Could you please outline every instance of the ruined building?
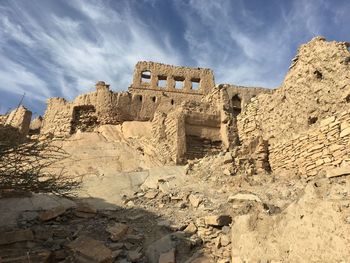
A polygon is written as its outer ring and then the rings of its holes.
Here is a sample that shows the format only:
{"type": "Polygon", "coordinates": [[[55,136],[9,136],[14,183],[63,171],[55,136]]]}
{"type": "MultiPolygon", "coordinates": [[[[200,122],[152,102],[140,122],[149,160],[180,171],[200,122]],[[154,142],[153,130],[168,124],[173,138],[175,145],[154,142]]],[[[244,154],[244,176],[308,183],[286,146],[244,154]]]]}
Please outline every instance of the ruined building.
{"type": "Polygon", "coordinates": [[[128,92],[112,92],[107,84],[101,81],[96,84],[96,91],[80,95],[70,103],[62,98],[51,98],[48,102],[48,107],[45,113],[41,130],[42,134],[51,133],[57,136],[66,136],[79,131],[92,131],[98,126],[108,124],[116,125],[128,121],[152,121],[152,132],[154,136],[154,143],[160,151],[167,155],[163,158],[176,163],[182,163],[186,160],[201,157],[210,152],[214,153],[228,148],[233,144],[238,144],[237,129],[235,123],[236,117],[247,102],[253,97],[261,93],[270,93],[269,89],[239,87],[231,85],[220,85],[216,88],[213,73],[210,69],[198,68],[178,67],[151,62],[138,62],[135,68],[133,80],[128,92]]]}
{"type": "MultiPolygon", "coordinates": [[[[199,68],[178,67],[151,62],[140,62],[136,65],[132,83],[127,92],[114,92],[109,89],[109,85],[101,81],[96,84],[96,91],[80,95],[70,102],[62,98],[50,98],[43,120],[37,120],[32,126],[33,133],[50,134],[57,136],[68,136],[79,131],[86,132],[93,131],[99,126],[108,124],[117,125],[130,121],[147,122],[153,138],[147,143],[154,147],[157,157],[165,163],[185,163],[186,161],[222,151],[231,151],[239,166],[252,166],[255,173],[261,171],[284,172],[311,176],[328,166],[339,166],[350,161],[350,117],[349,113],[350,93],[350,63],[349,42],[329,42],[321,37],[317,37],[300,47],[281,86],[273,90],[261,88],[243,87],[226,84],[215,85],[213,72],[209,69],[199,68]]],[[[28,129],[16,124],[26,134],[28,129]]],[[[12,121],[17,121],[17,117],[11,117],[12,121]]],[[[16,116],[24,110],[19,110],[16,116]]]]}

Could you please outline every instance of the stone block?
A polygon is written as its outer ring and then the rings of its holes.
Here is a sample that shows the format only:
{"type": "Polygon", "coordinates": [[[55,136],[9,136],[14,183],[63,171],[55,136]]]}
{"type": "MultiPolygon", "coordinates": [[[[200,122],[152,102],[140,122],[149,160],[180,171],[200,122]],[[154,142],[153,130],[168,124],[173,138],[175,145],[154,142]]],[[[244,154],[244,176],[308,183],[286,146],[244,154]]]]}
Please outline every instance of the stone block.
{"type": "Polygon", "coordinates": [[[20,229],[18,230],[8,232],[0,233],[0,245],[12,244],[13,243],[24,241],[30,241],[34,239],[33,232],[29,229],[23,229],[25,230],[20,229]]]}
{"type": "Polygon", "coordinates": [[[159,258],[159,263],[176,263],[175,256],[175,249],[172,249],[165,253],[162,253],[159,258]]]}
{"type": "Polygon", "coordinates": [[[69,244],[66,246],[70,249],[79,257],[80,256],[87,260],[85,262],[107,263],[111,263],[112,261],[112,251],[108,248],[101,242],[96,240],[89,237],[78,237],[77,239],[73,241],[69,244]]]}
{"type": "Polygon", "coordinates": [[[203,200],[199,197],[195,195],[191,194],[190,193],[189,198],[188,196],[190,202],[193,207],[197,208],[202,201],[203,200]]]}
{"type": "Polygon", "coordinates": [[[120,223],[116,223],[112,226],[107,227],[106,231],[109,233],[110,233],[110,237],[112,241],[118,241],[124,237],[127,233],[129,229],[128,225],[120,223]]]}
{"type": "Polygon", "coordinates": [[[342,166],[344,167],[339,167],[331,169],[326,170],[326,177],[329,178],[341,176],[350,175],[350,166],[342,166]]]}
{"type": "Polygon", "coordinates": [[[330,116],[332,117],[329,117],[325,119],[321,120],[320,125],[320,126],[324,126],[328,125],[336,120],[336,117],[334,116],[330,116]]]}
{"type": "Polygon", "coordinates": [[[349,135],[350,133],[350,127],[348,127],[346,128],[340,132],[340,137],[342,138],[349,135]]]}
{"type": "Polygon", "coordinates": [[[261,199],[257,196],[253,194],[238,193],[238,194],[231,196],[229,196],[228,201],[228,202],[241,201],[250,201],[261,202],[261,199]]]}
{"type": "Polygon", "coordinates": [[[62,206],[58,206],[58,207],[53,208],[49,210],[44,211],[40,213],[39,214],[39,219],[42,221],[47,221],[53,219],[54,219],[59,216],[65,213],[66,212],[66,208],[62,206]]]}

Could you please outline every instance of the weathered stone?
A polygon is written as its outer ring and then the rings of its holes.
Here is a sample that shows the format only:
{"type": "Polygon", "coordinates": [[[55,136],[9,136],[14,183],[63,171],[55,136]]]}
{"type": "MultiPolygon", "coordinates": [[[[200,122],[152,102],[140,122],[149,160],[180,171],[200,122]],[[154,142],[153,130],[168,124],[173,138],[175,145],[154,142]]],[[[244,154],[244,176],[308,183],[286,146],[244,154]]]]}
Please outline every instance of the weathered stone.
{"type": "Polygon", "coordinates": [[[120,223],[115,223],[114,225],[107,227],[106,231],[109,233],[110,233],[110,237],[112,241],[118,241],[124,237],[127,233],[129,228],[128,225],[120,223]]]}
{"type": "Polygon", "coordinates": [[[348,127],[346,128],[340,132],[340,136],[341,138],[349,135],[350,133],[350,127],[348,127]]]}
{"type": "Polygon", "coordinates": [[[320,125],[321,126],[325,126],[335,121],[336,117],[335,119],[335,116],[331,116],[331,117],[321,120],[320,125]]]}
{"type": "Polygon", "coordinates": [[[0,234],[0,245],[9,244],[18,242],[23,241],[29,241],[34,239],[33,233],[30,229],[26,229],[24,230],[21,229],[17,230],[8,232],[4,232],[0,234]]]}
{"type": "Polygon", "coordinates": [[[97,209],[92,205],[88,203],[78,203],[77,207],[74,209],[79,212],[95,214],[97,213],[97,209]]]}
{"type": "Polygon", "coordinates": [[[71,249],[78,257],[81,256],[85,258],[87,260],[91,262],[102,263],[108,263],[112,262],[112,251],[104,245],[103,246],[102,242],[96,240],[89,237],[80,237],[68,244],[67,247],[71,249]]]}
{"type": "Polygon", "coordinates": [[[342,166],[344,167],[339,167],[331,169],[326,170],[326,177],[330,178],[335,177],[347,175],[350,175],[350,166],[342,166]]]}
{"type": "Polygon", "coordinates": [[[216,216],[218,215],[215,215],[211,216],[207,216],[204,218],[205,220],[206,225],[219,226],[228,226],[232,221],[232,220],[231,216],[227,215],[222,215],[216,216]]]}
{"type": "Polygon", "coordinates": [[[253,194],[238,193],[238,194],[231,196],[229,196],[228,201],[229,202],[234,202],[235,200],[240,201],[250,201],[261,202],[261,199],[257,196],[253,194]]]}
{"type": "Polygon", "coordinates": [[[195,224],[192,222],[184,229],[185,234],[186,233],[191,234],[191,235],[196,233],[197,232],[197,228],[195,224]]]}
{"type": "Polygon", "coordinates": [[[153,190],[149,191],[143,196],[146,198],[150,199],[154,199],[158,194],[158,192],[153,190]]]}
{"type": "Polygon", "coordinates": [[[47,221],[53,219],[54,219],[59,216],[65,213],[66,212],[66,208],[62,206],[58,206],[58,207],[53,208],[49,210],[44,211],[40,213],[39,214],[39,219],[42,221],[47,221]]]}
{"type": "Polygon", "coordinates": [[[186,254],[190,253],[192,245],[191,241],[187,239],[184,233],[180,232],[176,232],[165,236],[148,246],[146,250],[146,255],[148,262],[158,262],[160,255],[169,251],[173,249],[176,249],[179,253],[186,254]]]}
{"type": "Polygon", "coordinates": [[[230,238],[226,235],[222,235],[220,238],[220,242],[221,246],[225,247],[229,245],[231,242],[230,238]]]}
{"type": "Polygon", "coordinates": [[[142,257],[144,255],[137,250],[132,250],[134,251],[129,251],[128,254],[128,259],[132,262],[139,262],[139,261],[142,257]]]}
{"type": "Polygon", "coordinates": [[[200,204],[202,201],[203,200],[199,197],[195,195],[191,194],[190,193],[189,197],[188,197],[190,202],[193,207],[197,208],[200,204]]]}
{"type": "Polygon", "coordinates": [[[176,263],[175,256],[175,249],[172,249],[167,252],[161,254],[159,258],[159,263],[176,263]]]}

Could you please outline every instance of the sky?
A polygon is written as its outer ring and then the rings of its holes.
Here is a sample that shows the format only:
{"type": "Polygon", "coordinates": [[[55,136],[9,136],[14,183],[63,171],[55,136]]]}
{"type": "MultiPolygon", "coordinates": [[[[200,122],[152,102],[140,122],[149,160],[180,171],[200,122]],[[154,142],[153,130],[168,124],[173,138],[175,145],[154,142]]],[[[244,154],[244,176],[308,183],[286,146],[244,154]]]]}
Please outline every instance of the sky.
{"type": "Polygon", "coordinates": [[[25,93],[23,104],[33,112],[34,116],[44,113],[47,97],[63,97],[70,101],[79,94],[94,90],[94,84],[101,79],[110,84],[113,91],[125,91],[131,83],[134,66],[137,62],[142,60],[194,67],[206,67],[214,70],[216,84],[226,83],[240,85],[274,88],[280,85],[297,50],[298,46],[309,41],[315,36],[322,35],[328,40],[350,41],[350,1],[345,0],[177,0],[0,0],[0,115],[16,107],[25,93]]]}

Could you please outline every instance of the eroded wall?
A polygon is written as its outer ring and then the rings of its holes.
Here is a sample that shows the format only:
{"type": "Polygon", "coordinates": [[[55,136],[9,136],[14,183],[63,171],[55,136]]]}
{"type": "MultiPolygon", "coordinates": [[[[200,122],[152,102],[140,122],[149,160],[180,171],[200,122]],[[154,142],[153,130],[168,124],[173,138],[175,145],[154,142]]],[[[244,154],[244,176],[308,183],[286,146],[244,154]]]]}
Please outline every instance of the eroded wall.
{"type": "Polygon", "coordinates": [[[18,129],[19,133],[20,133],[24,136],[28,134],[32,115],[32,112],[27,109],[23,106],[21,106],[10,112],[10,113],[6,118],[6,119],[4,124],[18,129]]]}
{"type": "Polygon", "coordinates": [[[316,37],[306,44],[300,47],[296,56],[293,60],[289,71],[281,87],[277,89],[271,94],[263,94],[256,97],[247,106],[238,117],[238,122],[239,136],[243,142],[248,142],[254,138],[261,136],[266,140],[275,141],[291,137],[295,134],[305,131],[312,125],[318,123],[321,119],[338,112],[346,110],[349,106],[350,100],[350,54],[348,50],[349,43],[331,41],[330,43],[321,37],[316,37]]]}

